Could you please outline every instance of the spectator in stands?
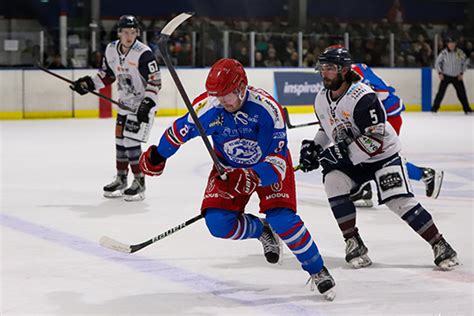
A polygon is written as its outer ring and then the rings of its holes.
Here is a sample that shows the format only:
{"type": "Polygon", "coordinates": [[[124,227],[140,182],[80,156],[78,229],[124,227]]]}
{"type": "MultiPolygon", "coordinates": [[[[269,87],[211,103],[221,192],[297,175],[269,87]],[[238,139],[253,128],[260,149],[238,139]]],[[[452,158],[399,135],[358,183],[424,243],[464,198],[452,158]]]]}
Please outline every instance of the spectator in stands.
{"type": "Polygon", "coordinates": [[[48,69],[66,69],[66,67],[62,64],[61,59],[61,55],[58,53],[56,53],[53,57],[51,62],[48,67],[48,69]]]}
{"type": "Polygon", "coordinates": [[[255,67],[265,67],[265,64],[263,59],[263,55],[260,51],[256,51],[255,56],[255,67]]]}
{"type": "Polygon", "coordinates": [[[277,58],[276,52],[275,48],[269,48],[267,52],[267,59],[265,59],[264,63],[266,67],[281,67],[282,65],[281,61],[277,58]]]}
{"type": "Polygon", "coordinates": [[[303,67],[310,67],[312,68],[316,66],[316,60],[315,55],[311,53],[307,53],[304,58],[303,63],[303,67]]]}
{"type": "Polygon", "coordinates": [[[403,18],[404,13],[399,0],[394,0],[394,1],[387,14],[387,18],[390,23],[403,23],[404,21],[404,16],[403,18]]]}
{"type": "Polygon", "coordinates": [[[294,51],[293,51],[289,59],[285,61],[284,66],[287,67],[298,67],[299,65],[299,57],[298,52],[294,51]]]}
{"type": "Polygon", "coordinates": [[[243,66],[249,66],[249,54],[247,46],[241,46],[238,53],[236,54],[235,59],[239,61],[243,66]]]}
{"type": "Polygon", "coordinates": [[[90,58],[90,66],[95,69],[99,69],[102,65],[102,53],[99,51],[93,51],[90,58]]]}

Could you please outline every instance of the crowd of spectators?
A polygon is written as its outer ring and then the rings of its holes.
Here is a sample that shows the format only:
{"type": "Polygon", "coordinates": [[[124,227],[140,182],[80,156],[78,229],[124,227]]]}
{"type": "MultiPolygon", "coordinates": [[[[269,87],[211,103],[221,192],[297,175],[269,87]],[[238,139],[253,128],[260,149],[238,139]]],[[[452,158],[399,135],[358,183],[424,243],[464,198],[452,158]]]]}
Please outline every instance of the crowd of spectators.
{"type": "MultiPolygon", "coordinates": [[[[471,58],[471,67],[474,67],[474,37],[468,37],[462,25],[450,24],[410,24],[391,21],[387,18],[377,22],[343,22],[326,19],[311,20],[303,32],[303,67],[314,67],[318,56],[325,47],[334,44],[344,44],[344,34],[348,32],[350,50],[355,60],[376,67],[390,67],[390,34],[394,34],[394,67],[432,67],[435,59],[435,36],[437,36],[438,53],[444,46],[444,39],[449,36],[457,38],[458,46],[471,58]]],[[[223,31],[229,31],[229,55],[246,66],[250,66],[250,32],[255,32],[255,67],[298,67],[298,43],[297,30],[290,28],[287,22],[277,18],[272,21],[234,20],[226,20],[218,21],[202,18],[182,26],[171,39],[169,49],[176,65],[193,65],[191,38],[191,32],[197,32],[195,66],[208,66],[224,54],[223,39],[223,31]]],[[[158,20],[151,23],[148,29],[149,44],[153,47],[159,31],[166,21],[158,20]]]]}
{"type": "MultiPolygon", "coordinates": [[[[437,36],[438,52],[444,47],[443,40],[448,36],[457,38],[458,45],[470,59],[470,67],[474,67],[474,52],[473,48],[474,38],[462,25],[450,24],[411,24],[401,22],[396,11],[378,22],[370,21],[339,21],[332,19],[309,20],[303,32],[302,49],[302,67],[314,67],[318,56],[325,47],[335,44],[344,44],[344,33],[349,34],[349,48],[356,62],[362,62],[374,67],[391,67],[390,34],[394,34],[394,67],[432,67],[435,59],[435,36],[437,36]]],[[[196,17],[189,20],[174,32],[169,42],[169,51],[175,64],[181,66],[209,66],[224,55],[224,31],[229,31],[229,37],[227,50],[228,56],[237,59],[245,66],[250,66],[250,34],[255,31],[255,67],[299,67],[298,30],[289,26],[286,20],[276,18],[272,20],[232,19],[217,20],[204,17],[196,17]],[[192,33],[196,35],[194,43],[192,33]]],[[[144,21],[142,39],[146,38],[148,44],[160,59],[160,55],[157,46],[157,38],[161,29],[170,18],[144,21]]],[[[88,65],[96,69],[100,64],[101,52],[110,41],[116,38],[116,29],[110,26],[107,32],[103,27],[100,33],[100,44],[96,52],[90,52],[88,65]]],[[[45,58],[46,63],[57,62],[57,46],[45,58]]],[[[67,67],[77,66],[68,59],[67,67]]],[[[87,31],[81,38],[87,39],[87,31]]]]}

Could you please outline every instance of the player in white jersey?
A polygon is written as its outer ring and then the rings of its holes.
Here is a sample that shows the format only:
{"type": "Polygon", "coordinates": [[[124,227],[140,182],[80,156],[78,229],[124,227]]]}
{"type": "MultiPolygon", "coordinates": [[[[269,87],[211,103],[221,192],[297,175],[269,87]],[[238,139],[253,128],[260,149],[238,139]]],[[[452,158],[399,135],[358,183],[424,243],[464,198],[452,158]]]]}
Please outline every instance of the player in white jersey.
{"type": "Polygon", "coordinates": [[[147,141],[155,116],[158,93],[161,87],[161,79],[158,64],[150,48],[137,39],[140,34],[138,19],[130,15],[123,15],[118,22],[118,35],[119,39],[108,44],[105,51],[102,67],[98,74],[93,77],[87,76],[78,79],[70,88],[82,95],[92,90],[100,89],[117,81],[118,85],[119,101],[121,105],[118,110],[115,135],[116,139],[116,164],[117,174],[113,182],[103,187],[105,197],[112,198],[124,196],[125,201],[144,200],[145,184],[144,177],[138,166],[139,158],[142,152],[140,143],[147,141]],[[129,164],[134,176],[131,186],[127,188],[127,178],[129,164]]]}
{"type": "Polygon", "coordinates": [[[314,108],[321,125],[313,140],[303,140],[300,155],[300,164],[302,171],[307,172],[322,167],[323,181],[330,206],[346,242],[346,261],[356,268],[365,267],[372,263],[367,254],[368,250],[360,237],[356,223],[356,208],[350,198],[350,192],[366,181],[374,180],[377,185],[379,204],[385,204],[405,221],[415,231],[432,246],[436,265],[442,269],[447,270],[458,264],[456,253],[439,232],[430,214],[415,198],[409,183],[404,159],[400,156],[401,144],[395,131],[391,125],[386,123],[386,113],[383,106],[374,91],[367,85],[361,82],[357,74],[351,71],[352,57],[346,49],[329,47],[318,58],[318,67],[325,87],[316,96],[314,108]]]}

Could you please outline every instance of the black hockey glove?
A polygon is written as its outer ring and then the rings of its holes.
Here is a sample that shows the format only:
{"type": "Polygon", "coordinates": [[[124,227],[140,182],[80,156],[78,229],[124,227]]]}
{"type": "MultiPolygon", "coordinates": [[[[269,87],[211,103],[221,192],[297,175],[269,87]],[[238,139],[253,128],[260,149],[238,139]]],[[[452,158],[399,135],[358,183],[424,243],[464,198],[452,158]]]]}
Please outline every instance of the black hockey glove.
{"type": "Polygon", "coordinates": [[[95,90],[95,85],[91,77],[89,76],[84,76],[75,81],[74,82],[70,87],[71,89],[75,91],[81,95],[84,95],[91,91],[95,90]]]}
{"type": "Polygon", "coordinates": [[[317,146],[313,140],[303,140],[300,151],[300,161],[299,159],[300,169],[305,173],[316,169],[319,167],[318,154],[319,152],[317,148],[321,146],[317,146]]]}
{"type": "Polygon", "coordinates": [[[333,170],[340,169],[344,167],[352,166],[352,163],[349,158],[347,147],[341,144],[339,145],[334,145],[322,151],[319,155],[319,162],[323,170],[323,174],[326,174],[333,170]]]}
{"type": "Polygon", "coordinates": [[[157,104],[150,98],[146,96],[142,101],[138,109],[137,114],[137,119],[139,123],[146,122],[144,123],[149,123],[149,114],[150,110],[157,104]]]}

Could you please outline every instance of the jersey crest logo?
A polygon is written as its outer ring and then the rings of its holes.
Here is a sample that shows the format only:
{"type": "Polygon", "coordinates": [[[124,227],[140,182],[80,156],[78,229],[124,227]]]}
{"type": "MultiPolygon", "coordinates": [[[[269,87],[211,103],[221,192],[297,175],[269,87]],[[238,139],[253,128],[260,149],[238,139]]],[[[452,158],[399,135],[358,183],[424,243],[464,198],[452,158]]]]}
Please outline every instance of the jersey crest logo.
{"type": "Polygon", "coordinates": [[[223,147],[224,151],[227,155],[231,161],[244,165],[251,165],[256,163],[260,160],[262,156],[262,152],[257,142],[252,140],[246,139],[235,139],[225,143],[223,147]]]}

